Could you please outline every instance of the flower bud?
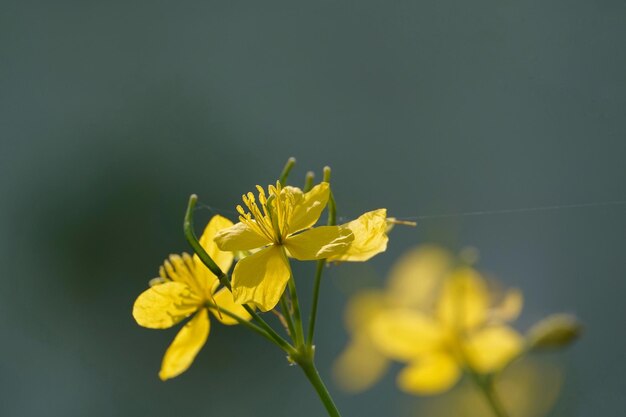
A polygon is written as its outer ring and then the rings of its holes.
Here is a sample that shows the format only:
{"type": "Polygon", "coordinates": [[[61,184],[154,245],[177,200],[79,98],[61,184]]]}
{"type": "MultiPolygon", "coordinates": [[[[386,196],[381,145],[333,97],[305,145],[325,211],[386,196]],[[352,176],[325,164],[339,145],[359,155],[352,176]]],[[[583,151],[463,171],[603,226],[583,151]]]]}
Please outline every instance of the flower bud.
{"type": "Polygon", "coordinates": [[[528,345],[530,350],[540,350],[555,349],[565,347],[575,341],[580,335],[582,331],[582,324],[575,316],[567,314],[554,314],[543,319],[530,328],[527,334],[528,345]]]}

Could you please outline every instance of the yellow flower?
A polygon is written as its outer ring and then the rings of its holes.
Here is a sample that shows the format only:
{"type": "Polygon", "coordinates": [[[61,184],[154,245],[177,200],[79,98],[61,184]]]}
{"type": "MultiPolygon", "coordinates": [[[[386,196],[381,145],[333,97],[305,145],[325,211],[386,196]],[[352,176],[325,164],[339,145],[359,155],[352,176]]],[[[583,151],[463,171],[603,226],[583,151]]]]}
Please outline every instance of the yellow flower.
{"type": "Polygon", "coordinates": [[[473,268],[461,267],[453,270],[444,279],[432,310],[401,307],[391,308],[376,316],[370,326],[371,338],[378,349],[388,357],[408,364],[400,373],[397,379],[399,387],[406,392],[425,395],[439,393],[450,389],[459,379],[464,368],[468,368],[479,374],[489,374],[499,371],[522,351],[524,343],[523,337],[515,330],[504,323],[517,317],[521,308],[521,293],[516,290],[509,291],[500,304],[494,305],[484,280],[473,268]]]}
{"type": "MultiPolygon", "coordinates": [[[[169,328],[193,314],[193,318],[186,323],[178,333],[164,355],[159,376],[163,381],[172,378],[188,369],[195,357],[206,341],[210,330],[209,309],[222,324],[230,325],[237,324],[236,320],[207,306],[210,302],[247,320],[251,317],[241,305],[235,304],[231,292],[225,288],[218,290],[219,281],[195,254],[193,258],[184,252],[181,256],[172,254],[159,269],[160,277],[151,281],[151,287],[138,296],[133,307],[133,316],[138,324],[144,327],[156,329],[169,328]]],[[[212,239],[218,230],[232,226],[232,222],[220,216],[214,216],[210,221],[200,239],[200,243],[221,269],[227,272],[233,261],[233,254],[219,250],[212,239]]]]}
{"type": "Polygon", "coordinates": [[[351,342],[335,363],[335,376],[341,386],[350,391],[362,391],[375,383],[388,367],[389,359],[408,364],[398,376],[398,384],[403,391],[418,394],[433,394],[445,391],[455,384],[464,368],[480,374],[489,374],[500,370],[523,350],[523,338],[505,323],[518,317],[522,307],[522,296],[518,290],[510,290],[497,300],[487,288],[486,282],[474,269],[467,267],[453,267],[454,260],[447,251],[431,246],[423,246],[404,255],[392,270],[385,291],[367,291],[354,297],[349,304],[346,313],[347,328],[351,334],[351,342]]]}
{"type": "Polygon", "coordinates": [[[279,185],[269,186],[267,195],[262,187],[258,186],[258,204],[252,192],[241,197],[248,211],[237,205],[240,222],[218,233],[214,239],[221,251],[257,251],[237,262],[232,275],[233,296],[236,302],[242,304],[253,304],[263,311],[271,310],[278,302],[291,275],[288,257],[300,260],[365,260],[386,249],[387,238],[381,224],[385,223],[386,213],[384,209],[364,214],[358,219],[345,225],[311,227],[317,222],[329,199],[330,190],[328,182],[322,182],[306,193],[295,187],[279,185]]]}

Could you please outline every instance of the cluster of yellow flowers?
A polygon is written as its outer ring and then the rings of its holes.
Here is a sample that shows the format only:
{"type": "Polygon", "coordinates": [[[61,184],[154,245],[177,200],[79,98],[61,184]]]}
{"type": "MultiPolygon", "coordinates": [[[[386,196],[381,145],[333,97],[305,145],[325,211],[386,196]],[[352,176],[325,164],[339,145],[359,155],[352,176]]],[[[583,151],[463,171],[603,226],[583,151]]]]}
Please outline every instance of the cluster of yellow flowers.
{"type": "Polygon", "coordinates": [[[193,314],[193,318],[187,322],[177,335],[164,356],[159,376],[164,380],[177,376],[188,368],[207,339],[210,330],[209,311],[223,324],[230,325],[252,319],[246,306],[265,312],[274,309],[283,294],[292,274],[288,258],[300,260],[364,261],[385,250],[388,243],[386,209],[371,211],[346,224],[313,227],[318,221],[329,200],[330,187],[328,182],[321,182],[305,192],[296,187],[283,186],[278,182],[265,190],[257,185],[258,201],[252,192],[243,195],[242,199],[248,211],[238,205],[239,222],[235,224],[222,216],[216,215],[209,222],[199,240],[202,247],[223,273],[227,274],[237,254],[241,258],[236,262],[231,279],[232,290],[221,285],[217,276],[195,255],[171,255],[160,268],[159,277],[151,281],[151,286],[138,297],[133,308],[133,316],[139,325],[149,328],[162,329],[171,327],[193,314]]]}
{"type": "Polygon", "coordinates": [[[392,270],[385,290],[365,290],[352,298],[346,312],[346,325],[351,334],[351,342],[335,363],[335,375],[339,384],[349,391],[361,391],[370,387],[384,374],[391,360],[406,364],[397,377],[398,387],[407,393],[425,395],[441,393],[453,387],[465,372],[480,380],[494,375],[529,350],[567,345],[577,334],[580,327],[572,317],[565,315],[554,315],[536,325],[524,336],[508,324],[519,316],[523,302],[522,293],[516,289],[499,291],[468,263],[457,260],[443,249],[432,246],[423,246],[409,252],[401,258],[392,270]]]}
{"type": "MultiPolygon", "coordinates": [[[[198,240],[193,231],[193,210],[197,197],[192,194],[185,218],[185,235],[195,254],[170,255],[159,270],[159,277],[152,279],[149,288],[139,295],[133,306],[133,317],[140,326],[156,329],[169,328],[187,319],[164,355],[159,375],[162,380],[173,378],[187,370],[207,340],[211,325],[209,316],[226,325],[242,324],[285,351],[289,360],[299,366],[311,383],[331,417],[341,416],[314,364],[314,334],[321,277],[326,262],[365,261],[386,250],[390,225],[407,223],[388,218],[386,208],[370,211],[347,223],[336,226],[335,201],[330,188],[330,168],[325,168],[323,181],[313,186],[312,174],[308,174],[304,190],[284,184],[295,161],[290,158],[278,182],[265,188],[256,185],[257,194],[250,192],[242,196],[243,205],[237,205],[238,223],[216,214],[208,223],[198,240]],[[289,258],[317,263],[308,329],[306,333],[289,258]],[[272,310],[279,318],[285,331],[276,331],[259,314],[272,310]],[[324,210],[328,210],[328,225],[317,225],[324,210]]],[[[572,316],[555,315],[541,322],[523,335],[509,325],[521,312],[523,300],[520,290],[495,291],[469,262],[455,260],[447,251],[433,247],[422,247],[404,256],[393,270],[386,289],[368,291],[355,296],[348,305],[346,322],[352,337],[349,345],[336,362],[335,369],[339,384],[352,391],[366,390],[381,377],[392,360],[405,364],[397,379],[399,389],[412,394],[433,394],[443,392],[454,386],[464,373],[470,375],[484,393],[492,410],[499,417],[508,416],[494,391],[493,377],[528,350],[564,346],[576,337],[580,327],[572,316]]]]}

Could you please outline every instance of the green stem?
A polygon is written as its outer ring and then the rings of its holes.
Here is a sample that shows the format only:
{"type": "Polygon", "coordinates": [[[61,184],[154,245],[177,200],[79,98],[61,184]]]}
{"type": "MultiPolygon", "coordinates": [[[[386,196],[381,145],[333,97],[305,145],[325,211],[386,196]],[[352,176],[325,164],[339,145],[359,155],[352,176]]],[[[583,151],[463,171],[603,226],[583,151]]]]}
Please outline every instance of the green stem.
{"type": "Polygon", "coordinates": [[[295,348],[281,336],[255,312],[252,308],[247,305],[242,305],[245,309],[252,317],[255,322],[264,330],[269,334],[277,345],[286,352],[290,354],[295,351],[295,348]]]}
{"type": "Polygon", "coordinates": [[[319,260],[317,263],[313,292],[312,305],[309,320],[309,324],[307,338],[307,345],[310,349],[313,346],[313,342],[316,322],[317,311],[321,280],[322,275],[326,262],[325,260],[319,260]]]}
{"type": "MultiPolygon", "coordinates": [[[[326,264],[326,260],[318,260],[314,282],[312,305],[309,320],[309,324],[307,338],[307,345],[310,349],[313,345],[319,296],[321,281],[323,270],[326,264]]],[[[336,205],[332,191],[329,193],[328,208],[328,225],[332,226],[336,225],[336,205]]],[[[325,182],[330,182],[330,177],[331,171],[329,167],[324,167],[324,176],[323,178],[325,182]]]]}
{"type": "Polygon", "coordinates": [[[298,297],[296,287],[295,280],[292,275],[289,280],[288,285],[292,301],[293,313],[293,317],[295,330],[294,341],[297,347],[301,347],[305,345],[304,337],[303,332],[303,326],[300,309],[298,297]]]}
{"type": "MultiPolygon", "coordinates": [[[[197,199],[197,195],[193,194],[190,197],[184,220],[184,232],[186,239],[200,259],[219,280],[222,285],[231,291],[231,285],[227,275],[222,271],[204,249],[198,240],[193,229],[193,212],[197,199]]],[[[294,348],[268,325],[249,305],[242,305],[260,327],[268,333],[277,345],[287,352],[293,352],[294,348]]]]}
{"type": "Polygon", "coordinates": [[[472,370],[469,371],[476,385],[480,390],[483,394],[493,412],[495,417],[509,417],[509,416],[495,390],[492,376],[482,376],[477,374],[472,370]]]}
{"type": "Polygon", "coordinates": [[[184,234],[189,244],[207,267],[219,280],[221,284],[230,290],[231,286],[227,276],[206,252],[198,240],[193,229],[193,212],[198,198],[196,194],[192,194],[189,199],[189,200],[184,220],[184,234]]]}
{"type": "Polygon", "coordinates": [[[341,416],[328,390],[324,384],[319,374],[311,357],[308,358],[298,362],[298,363],[318,395],[326,409],[330,417],[341,417],[341,416]]]}
{"type": "MultiPolygon", "coordinates": [[[[336,204],[332,190],[329,191],[328,210],[328,226],[332,226],[336,225],[336,204]]],[[[330,167],[326,166],[323,171],[323,181],[330,183],[331,171],[330,167]]]]}
{"type": "Polygon", "coordinates": [[[263,337],[269,340],[270,342],[275,343],[275,342],[271,335],[264,330],[262,328],[230,311],[223,308],[211,302],[207,302],[206,305],[210,308],[212,308],[219,311],[220,313],[230,317],[237,321],[240,324],[252,330],[263,337]]]}
{"type": "Polygon", "coordinates": [[[289,332],[289,336],[295,341],[295,335],[296,333],[291,312],[287,298],[287,292],[284,292],[280,299],[281,309],[282,314],[287,324],[287,331],[289,332]]]}
{"type": "Polygon", "coordinates": [[[328,225],[332,226],[336,225],[336,204],[332,190],[329,194],[328,207],[328,225]]]}

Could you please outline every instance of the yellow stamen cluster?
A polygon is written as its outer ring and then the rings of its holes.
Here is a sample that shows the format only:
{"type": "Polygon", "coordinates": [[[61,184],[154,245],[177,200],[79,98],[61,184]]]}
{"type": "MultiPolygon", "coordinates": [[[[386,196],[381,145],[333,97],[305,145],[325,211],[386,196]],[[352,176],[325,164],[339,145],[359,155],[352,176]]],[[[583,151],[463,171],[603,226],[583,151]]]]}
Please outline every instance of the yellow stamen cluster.
{"type": "Polygon", "coordinates": [[[213,288],[204,288],[195,276],[198,274],[197,267],[192,257],[185,252],[181,256],[174,254],[169,257],[159,269],[160,278],[164,281],[178,281],[186,284],[191,290],[186,298],[190,299],[192,291],[196,297],[201,297],[210,301],[215,305],[215,300],[212,292],[216,289],[217,285],[213,288]]]}
{"type": "Polygon", "coordinates": [[[294,205],[293,196],[289,193],[282,192],[283,188],[278,181],[275,186],[272,185],[268,186],[268,191],[269,197],[267,197],[264,189],[258,185],[256,187],[258,191],[258,200],[261,206],[260,210],[254,195],[251,191],[241,197],[249,212],[245,212],[242,206],[238,205],[236,209],[240,215],[239,220],[247,225],[258,234],[265,236],[271,241],[277,244],[281,244],[288,235],[289,230],[288,225],[288,220],[292,213],[294,205]]]}

